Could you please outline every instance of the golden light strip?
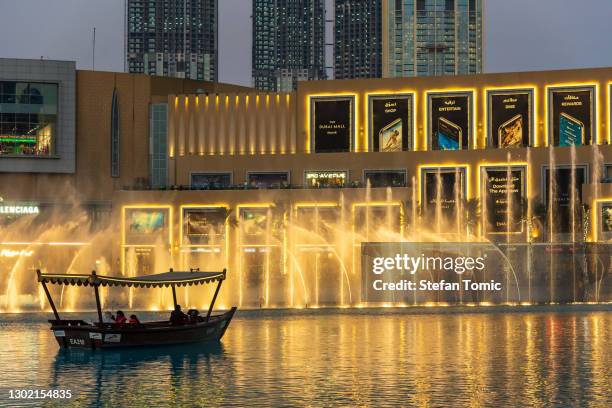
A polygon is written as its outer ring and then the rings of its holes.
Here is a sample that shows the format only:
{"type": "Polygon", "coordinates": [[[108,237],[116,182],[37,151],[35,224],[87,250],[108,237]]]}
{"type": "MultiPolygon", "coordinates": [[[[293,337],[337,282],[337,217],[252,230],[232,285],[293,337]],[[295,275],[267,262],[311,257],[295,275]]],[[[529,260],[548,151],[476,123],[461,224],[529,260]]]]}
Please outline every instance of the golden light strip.
{"type": "Polygon", "coordinates": [[[295,204],[295,209],[302,208],[323,207],[338,207],[340,203],[334,202],[300,202],[295,204]]]}
{"type": "Polygon", "coordinates": [[[355,207],[360,207],[364,206],[368,207],[377,206],[401,206],[401,201],[371,201],[369,202],[365,202],[353,203],[352,206],[355,207]]]}
{"type": "Polygon", "coordinates": [[[612,141],[612,107],[610,106],[612,103],[612,81],[608,83],[608,94],[606,100],[606,105],[608,108],[607,115],[608,113],[608,143],[609,145],[612,141]]]}
{"type": "Polygon", "coordinates": [[[44,245],[53,246],[86,246],[91,243],[79,242],[0,242],[0,245],[19,246],[23,246],[36,245],[40,246],[44,245]]]}

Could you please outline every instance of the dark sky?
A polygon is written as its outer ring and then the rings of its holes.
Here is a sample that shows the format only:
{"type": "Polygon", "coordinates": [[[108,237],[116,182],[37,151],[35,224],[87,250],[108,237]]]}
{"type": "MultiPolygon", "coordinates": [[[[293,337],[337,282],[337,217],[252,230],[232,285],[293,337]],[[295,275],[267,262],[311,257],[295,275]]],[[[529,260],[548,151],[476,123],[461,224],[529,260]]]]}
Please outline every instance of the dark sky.
{"type": "MultiPolygon", "coordinates": [[[[492,72],[612,66],[612,0],[487,0],[485,10],[485,72],[492,72]]],[[[123,0],[0,0],[0,57],[37,58],[76,60],[79,69],[92,69],[92,28],[96,26],[96,70],[123,71],[123,0]]],[[[251,0],[219,0],[220,28],[219,33],[220,81],[250,85],[250,57],[251,47],[250,28],[251,0]]]]}

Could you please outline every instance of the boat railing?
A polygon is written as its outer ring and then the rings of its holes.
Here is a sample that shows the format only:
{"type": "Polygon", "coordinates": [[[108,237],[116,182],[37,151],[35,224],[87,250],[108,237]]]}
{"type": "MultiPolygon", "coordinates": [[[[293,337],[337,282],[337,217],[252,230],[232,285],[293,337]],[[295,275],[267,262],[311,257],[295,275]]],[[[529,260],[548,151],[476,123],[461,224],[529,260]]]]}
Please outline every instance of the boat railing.
{"type": "Polygon", "coordinates": [[[164,328],[169,327],[191,326],[197,323],[202,323],[205,321],[202,320],[198,322],[186,322],[183,324],[173,324],[168,321],[158,321],[135,323],[100,323],[96,322],[92,325],[101,330],[115,330],[126,331],[142,329],[164,328]]]}
{"type": "Polygon", "coordinates": [[[91,326],[91,323],[89,323],[83,320],[71,320],[55,319],[51,319],[47,322],[51,323],[56,326],[60,325],[63,326],[91,326]]]}

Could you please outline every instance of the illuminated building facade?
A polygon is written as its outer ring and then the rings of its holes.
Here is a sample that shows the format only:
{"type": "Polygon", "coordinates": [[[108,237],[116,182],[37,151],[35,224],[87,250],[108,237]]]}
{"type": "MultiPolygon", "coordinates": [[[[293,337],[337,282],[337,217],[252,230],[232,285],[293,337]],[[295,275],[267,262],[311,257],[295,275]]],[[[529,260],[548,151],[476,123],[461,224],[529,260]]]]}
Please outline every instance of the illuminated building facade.
{"type": "MultiPolygon", "coordinates": [[[[48,203],[65,204],[70,188],[80,202],[106,209],[105,225],[111,225],[113,270],[135,275],[163,268],[227,267],[230,275],[223,297],[245,307],[358,304],[360,298],[360,247],[365,242],[486,242],[496,246],[513,265],[513,274],[500,276],[513,282],[511,290],[488,298],[470,294],[469,302],[486,303],[609,301],[611,295],[608,268],[612,223],[612,155],[610,143],[611,68],[433,77],[301,82],[295,92],[269,94],[248,88],[167,78],[84,71],[77,71],[77,165],[75,173],[57,178],[48,174],[4,173],[0,176],[3,206],[39,206],[39,217],[48,212],[48,203]],[[112,117],[118,117],[118,178],[112,172],[112,117]],[[117,115],[110,115],[115,99],[117,115]]],[[[400,302],[419,304],[430,302],[465,303],[467,298],[436,298],[427,296],[400,302]]]]}

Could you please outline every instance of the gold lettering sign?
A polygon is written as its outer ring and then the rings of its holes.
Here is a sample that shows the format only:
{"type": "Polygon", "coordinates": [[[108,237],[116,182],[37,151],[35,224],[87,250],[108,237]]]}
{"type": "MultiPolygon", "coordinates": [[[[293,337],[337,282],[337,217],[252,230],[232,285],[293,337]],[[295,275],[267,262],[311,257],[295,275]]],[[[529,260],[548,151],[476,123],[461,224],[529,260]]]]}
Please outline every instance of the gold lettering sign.
{"type": "Polygon", "coordinates": [[[583,103],[578,96],[569,94],[564,97],[561,106],[581,106],[584,104],[583,103]]]}
{"type": "Polygon", "coordinates": [[[438,107],[438,111],[442,112],[455,111],[461,111],[462,107],[456,105],[456,100],[454,99],[448,99],[444,101],[444,106],[438,107]]]}
{"type": "Polygon", "coordinates": [[[390,101],[385,103],[385,108],[384,112],[387,113],[395,113],[397,110],[397,102],[392,102],[390,101]]]}

